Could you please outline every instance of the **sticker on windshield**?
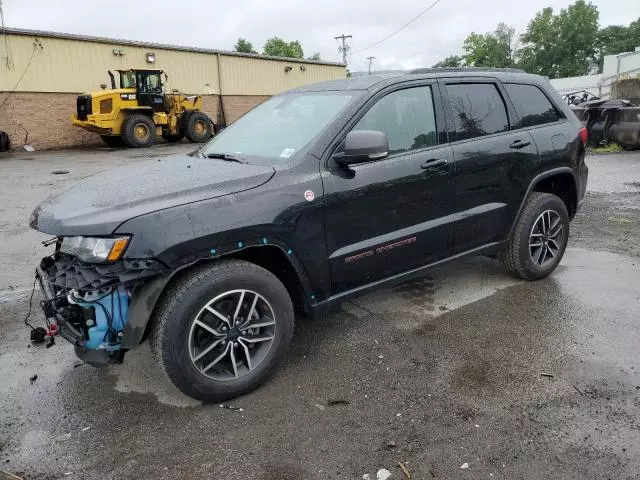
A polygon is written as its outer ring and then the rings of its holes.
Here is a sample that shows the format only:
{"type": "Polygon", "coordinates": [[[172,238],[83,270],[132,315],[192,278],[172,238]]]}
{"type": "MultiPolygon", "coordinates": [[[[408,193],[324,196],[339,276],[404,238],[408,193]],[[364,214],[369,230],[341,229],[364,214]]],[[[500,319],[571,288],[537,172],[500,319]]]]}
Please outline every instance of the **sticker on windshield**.
{"type": "Polygon", "coordinates": [[[281,152],[280,157],[284,158],[288,158],[292,156],[295,151],[295,148],[286,148],[281,152]]]}

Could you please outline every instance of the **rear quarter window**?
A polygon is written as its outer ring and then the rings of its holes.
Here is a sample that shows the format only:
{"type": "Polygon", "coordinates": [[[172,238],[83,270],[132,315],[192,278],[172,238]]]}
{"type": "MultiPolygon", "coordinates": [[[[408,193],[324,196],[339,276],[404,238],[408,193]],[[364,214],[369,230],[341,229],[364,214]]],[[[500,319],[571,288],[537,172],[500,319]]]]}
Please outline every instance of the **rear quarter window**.
{"type": "Polygon", "coordinates": [[[514,124],[514,128],[522,128],[551,123],[560,120],[562,116],[539,87],[533,85],[523,84],[511,84],[505,83],[504,87],[515,108],[517,114],[520,119],[514,124]]]}

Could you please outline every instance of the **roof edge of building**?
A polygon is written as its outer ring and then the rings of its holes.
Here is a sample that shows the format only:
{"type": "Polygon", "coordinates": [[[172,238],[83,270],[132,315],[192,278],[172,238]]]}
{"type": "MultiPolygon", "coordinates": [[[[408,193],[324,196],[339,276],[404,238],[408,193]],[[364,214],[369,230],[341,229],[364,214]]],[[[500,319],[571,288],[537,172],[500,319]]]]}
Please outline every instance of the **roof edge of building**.
{"type": "Polygon", "coordinates": [[[4,28],[0,27],[0,33],[28,36],[33,36],[71,40],[77,40],[98,43],[103,43],[121,45],[126,45],[140,47],[158,48],[170,50],[200,53],[216,54],[228,56],[246,57],[261,60],[272,60],[285,62],[311,64],[342,67],[346,67],[344,63],[313,60],[245,53],[214,49],[148,42],[105,37],[101,37],[78,34],[56,32],[18,28],[8,27],[4,28]]]}

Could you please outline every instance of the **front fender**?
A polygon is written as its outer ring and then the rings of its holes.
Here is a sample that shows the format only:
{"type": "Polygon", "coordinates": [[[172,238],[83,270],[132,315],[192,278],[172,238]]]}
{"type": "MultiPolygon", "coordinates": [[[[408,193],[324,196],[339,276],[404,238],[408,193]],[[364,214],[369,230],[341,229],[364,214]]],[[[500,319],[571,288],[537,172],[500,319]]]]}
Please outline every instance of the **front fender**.
{"type": "Polygon", "coordinates": [[[118,227],[113,233],[133,235],[125,256],[129,258],[153,258],[160,261],[173,271],[197,261],[230,255],[247,248],[269,245],[278,247],[289,257],[309,293],[319,300],[329,295],[330,281],[324,232],[324,200],[319,194],[314,201],[305,200],[305,191],[323,192],[319,174],[300,176],[295,185],[280,183],[278,175],[264,185],[245,191],[165,209],[130,219],[118,227]]]}

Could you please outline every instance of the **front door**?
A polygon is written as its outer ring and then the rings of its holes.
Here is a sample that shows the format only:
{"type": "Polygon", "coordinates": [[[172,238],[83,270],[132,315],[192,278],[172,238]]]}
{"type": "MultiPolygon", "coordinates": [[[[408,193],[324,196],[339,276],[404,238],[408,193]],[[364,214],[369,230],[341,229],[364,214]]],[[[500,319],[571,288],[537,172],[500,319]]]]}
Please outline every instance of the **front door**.
{"type": "Polygon", "coordinates": [[[398,89],[380,94],[364,111],[351,130],[376,130],[386,133],[389,145],[389,156],[381,160],[371,161],[342,168],[330,162],[323,176],[325,198],[326,236],[332,279],[332,289],[335,294],[416,268],[448,255],[450,251],[453,232],[453,158],[451,149],[440,134],[446,128],[437,84],[398,89]]]}
{"type": "Polygon", "coordinates": [[[503,97],[504,92],[496,81],[488,79],[468,82],[452,81],[446,83],[446,106],[453,129],[450,135],[455,159],[455,204],[456,220],[454,230],[454,253],[459,253],[505,240],[517,211],[531,167],[538,161],[538,150],[529,132],[524,129],[515,130],[509,123],[515,116],[503,97]]]}

